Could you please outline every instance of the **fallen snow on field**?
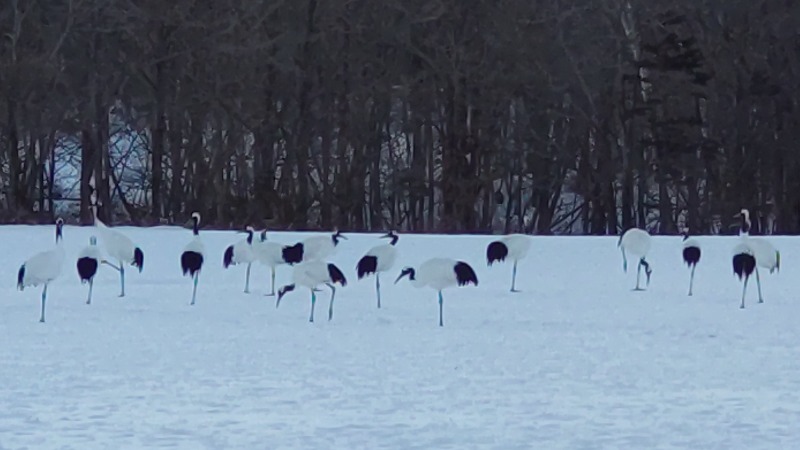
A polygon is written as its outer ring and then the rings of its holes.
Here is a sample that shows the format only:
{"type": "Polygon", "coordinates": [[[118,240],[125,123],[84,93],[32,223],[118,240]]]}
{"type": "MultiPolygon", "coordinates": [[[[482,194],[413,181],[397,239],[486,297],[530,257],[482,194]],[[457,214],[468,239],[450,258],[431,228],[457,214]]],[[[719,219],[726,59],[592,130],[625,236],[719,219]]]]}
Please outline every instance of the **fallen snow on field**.
{"type": "MultiPolygon", "coordinates": [[[[191,230],[169,227],[142,229],[121,227],[145,252],[144,271],[126,270],[126,297],[119,299],[118,273],[103,265],[96,280],[92,305],[85,305],[87,287],[79,282],[74,260],[94,229],[65,226],[67,262],[61,277],[49,289],[47,324],[38,323],[40,288],[15,290],[17,268],[30,254],[53,246],[54,226],[0,226],[2,301],[0,305],[0,448],[220,448],[369,448],[426,449],[459,448],[800,448],[799,276],[800,239],[770,237],[782,251],[782,272],[761,275],[766,303],[758,305],[755,281],[751,282],[746,310],[738,309],[742,284],[732,275],[731,258],[734,237],[699,238],[704,246],[692,297],[687,296],[689,271],[681,262],[681,237],[655,237],[650,261],[654,271],[649,291],[633,292],[636,270],[624,274],[616,237],[534,237],[530,256],[520,263],[516,294],[510,293],[511,263],[486,266],[485,249],[492,236],[400,236],[398,264],[382,281],[382,309],[376,309],[374,278],[357,280],[355,262],[379,240],[376,235],[349,234],[331,259],[347,275],[348,286],[337,289],[334,320],[327,322],[329,290],[320,291],[315,323],[308,323],[309,291],[301,288],[287,295],[276,310],[274,297],[268,297],[269,271],[254,264],[250,295],[243,293],[245,266],[222,269],[223,249],[244,236],[237,232],[201,231],[209,255],[199,281],[197,305],[191,307],[191,281],[181,276],[179,258],[191,230]],[[444,291],[444,327],[440,329],[435,291],[413,288],[406,280],[392,284],[402,268],[436,255],[468,261],[477,271],[479,285],[444,291]]],[[[307,233],[270,233],[270,240],[292,244],[307,233]]],[[[291,268],[278,268],[277,286],[289,283],[291,268]]]]}

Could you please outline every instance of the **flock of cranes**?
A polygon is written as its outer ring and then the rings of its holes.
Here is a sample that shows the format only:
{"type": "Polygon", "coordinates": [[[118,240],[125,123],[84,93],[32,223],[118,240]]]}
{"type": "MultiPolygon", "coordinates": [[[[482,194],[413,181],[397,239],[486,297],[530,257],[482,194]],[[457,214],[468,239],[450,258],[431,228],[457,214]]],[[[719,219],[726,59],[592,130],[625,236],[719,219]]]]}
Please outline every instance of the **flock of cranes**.
{"type": "MultiPolygon", "coordinates": [[[[740,218],[740,226],[739,239],[733,248],[732,262],[733,272],[744,283],[740,308],[745,308],[745,301],[748,279],[755,273],[758,290],[758,303],[764,303],[763,299],[758,268],[762,267],[772,273],[780,268],[780,253],[770,242],[763,238],[756,238],[749,235],[751,227],[750,215],[748,209],[742,209],[736,216],[740,218]]],[[[627,272],[627,252],[638,257],[637,278],[635,290],[643,290],[640,286],[641,268],[645,269],[647,284],[649,285],[652,270],[646,258],[651,246],[651,237],[646,231],[636,228],[628,229],[620,238],[618,245],[621,250],[623,258],[623,270],[627,272]]],[[[691,268],[688,296],[692,296],[695,269],[700,260],[702,252],[699,241],[685,234],[682,253],[684,262],[691,268]]]]}
{"type": "MultiPolygon", "coordinates": [[[[292,245],[270,242],[264,229],[256,239],[256,230],[249,226],[243,231],[247,236],[226,248],[223,255],[224,268],[239,264],[247,264],[244,292],[249,294],[251,266],[256,261],[271,268],[270,296],[277,296],[276,309],[284,296],[300,287],[308,289],[311,297],[311,309],[309,321],[313,322],[317,293],[323,285],[331,290],[328,319],[332,321],[336,284],[346,287],[347,279],[342,270],[328,260],[342,239],[348,239],[337,229],[332,235],[314,236],[292,245]],[[291,282],[276,290],[275,279],[276,268],[282,265],[292,266],[291,282]]],[[[89,284],[87,304],[91,304],[93,280],[101,265],[106,264],[120,273],[120,297],[125,296],[125,266],[130,265],[142,272],[144,264],[144,254],[141,248],[121,232],[106,225],[97,218],[97,205],[93,203],[94,224],[108,258],[103,256],[95,236],[90,237],[89,244],[80,251],[75,266],[81,282],[89,284]]],[[[439,325],[443,326],[443,290],[454,287],[479,284],[474,268],[466,262],[444,257],[433,257],[417,267],[403,267],[394,284],[407,277],[413,287],[429,287],[438,292],[439,325]]],[[[744,282],[741,307],[744,308],[747,283],[754,272],[758,286],[759,302],[763,303],[758,266],[773,272],[780,269],[780,254],[766,239],[749,237],[750,223],[749,212],[744,208],[740,213],[741,221],[740,239],[734,248],[732,264],[734,273],[744,282]]],[[[65,258],[63,243],[63,220],[56,219],[56,244],[53,249],[36,254],[24,262],[18,272],[18,289],[42,285],[40,322],[45,322],[45,309],[48,284],[60,275],[65,258]]],[[[382,236],[389,242],[370,248],[358,262],[355,269],[359,280],[374,274],[377,308],[381,307],[380,275],[393,269],[397,258],[398,235],[392,231],[382,236]]],[[[486,249],[487,265],[508,260],[513,262],[510,291],[516,292],[517,263],[528,255],[531,245],[530,235],[511,234],[489,243],[486,249]]],[[[191,306],[196,303],[199,277],[206,262],[207,253],[200,234],[201,216],[195,211],[191,216],[192,238],[184,247],[180,257],[182,274],[191,278],[193,284],[191,306]]],[[[638,258],[636,290],[645,290],[640,286],[641,270],[645,271],[647,286],[653,270],[646,258],[651,247],[651,236],[644,230],[632,227],[621,236],[618,243],[623,259],[623,270],[627,271],[629,254],[638,258]]],[[[689,292],[691,297],[695,269],[700,260],[701,248],[698,240],[685,235],[683,245],[683,259],[691,269],[689,292]]]]}

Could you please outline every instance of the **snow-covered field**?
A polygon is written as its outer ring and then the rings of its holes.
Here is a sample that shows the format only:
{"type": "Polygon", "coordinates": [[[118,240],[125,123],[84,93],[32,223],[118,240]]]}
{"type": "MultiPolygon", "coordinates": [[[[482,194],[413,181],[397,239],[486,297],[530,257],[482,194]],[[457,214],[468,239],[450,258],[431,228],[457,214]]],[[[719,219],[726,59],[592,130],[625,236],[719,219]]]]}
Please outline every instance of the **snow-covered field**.
{"type": "MultiPolygon", "coordinates": [[[[190,307],[191,281],[180,274],[179,255],[192,232],[180,228],[122,229],[145,250],[144,273],[126,270],[126,298],[118,298],[118,274],[104,265],[96,281],[92,306],[84,304],[87,287],[79,282],[75,265],[76,252],[87,243],[93,228],[64,227],[67,263],[61,278],[50,287],[46,324],[38,323],[40,289],[15,290],[17,269],[30,254],[53,246],[54,227],[0,226],[0,279],[4,280],[0,308],[0,449],[96,448],[277,449],[609,448],[800,448],[800,301],[800,238],[772,237],[783,255],[781,273],[761,275],[766,303],[757,305],[755,283],[751,283],[746,310],[739,310],[741,283],[733,277],[730,260],[735,237],[700,238],[705,247],[692,297],[686,296],[689,270],[681,263],[681,237],[656,237],[650,259],[654,272],[649,291],[633,292],[635,265],[624,274],[616,237],[533,237],[532,254],[520,264],[517,286],[523,293],[509,294],[511,263],[486,267],[484,251],[492,236],[400,236],[397,268],[382,280],[382,309],[375,308],[374,279],[356,280],[355,263],[379,236],[349,234],[332,259],[348,276],[348,285],[337,290],[334,320],[327,322],[328,290],[320,292],[315,323],[308,323],[309,293],[301,288],[287,295],[277,310],[274,298],[263,296],[269,287],[268,269],[255,265],[250,294],[243,294],[245,267],[221,268],[224,247],[243,237],[241,233],[202,231],[210,256],[200,280],[197,304],[190,307]],[[439,328],[436,293],[393,282],[403,266],[442,254],[470,262],[481,284],[445,291],[444,328],[439,328]]],[[[271,233],[272,240],[291,244],[306,233],[271,233]]],[[[290,268],[279,268],[277,285],[289,282],[290,268]]]]}

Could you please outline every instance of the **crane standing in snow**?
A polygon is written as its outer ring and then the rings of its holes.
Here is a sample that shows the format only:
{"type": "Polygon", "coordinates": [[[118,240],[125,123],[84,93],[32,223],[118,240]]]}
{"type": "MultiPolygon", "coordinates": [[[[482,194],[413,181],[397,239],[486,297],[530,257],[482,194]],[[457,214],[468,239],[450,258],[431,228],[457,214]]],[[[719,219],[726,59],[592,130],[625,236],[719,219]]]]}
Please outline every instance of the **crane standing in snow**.
{"type": "Polygon", "coordinates": [[[79,254],[77,259],[76,266],[82,285],[88,282],[89,286],[86,304],[91,304],[93,285],[93,280],[99,267],[103,260],[101,253],[97,246],[97,240],[95,236],[90,236],[89,245],[83,248],[79,254]]]}
{"type": "Polygon", "coordinates": [[[701,249],[699,241],[694,238],[690,238],[688,232],[683,236],[683,247],[682,254],[684,262],[691,268],[690,282],[688,295],[692,297],[693,281],[696,267],[701,257],[701,249]]]}
{"type": "Polygon", "coordinates": [[[199,276],[204,261],[205,249],[204,243],[199,235],[199,228],[201,217],[198,212],[194,212],[191,217],[193,224],[193,239],[185,246],[181,256],[181,268],[184,276],[189,275],[193,280],[193,286],[192,299],[190,304],[194,306],[196,299],[196,294],[199,276]]]}
{"type": "Polygon", "coordinates": [[[741,221],[740,230],[740,240],[739,244],[746,246],[756,261],[755,272],[758,289],[759,303],[764,302],[761,290],[760,279],[758,267],[768,269],[770,273],[780,269],[781,260],[779,251],[768,241],[762,238],[754,238],[749,235],[751,227],[750,215],[748,210],[743,208],[736,216],[740,217],[741,221]]]}
{"type": "Polygon", "coordinates": [[[314,322],[314,309],[316,301],[316,287],[322,284],[327,285],[331,290],[328,320],[331,320],[333,316],[333,307],[336,290],[334,284],[338,283],[342,286],[346,286],[347,281],[344,275],[336,265],[316,260],[301,263],[294,266],[292,274],[292,284],[286,285],[279,290],[276,305],[277,309],[283,296],[295,289],[297,285],[308,288],[311,292],[311,309],[309,322],[314,322]]]}
{"type": "Polygon", "coordinates": [[[253,251],[257,260],[271,269],[271,290],[268,296],[275,296],[275,287],[276,267],[287,263],[283,256],[284,245],[274,242],[267,241],[267,230],[263,230],[260,234],[260,240],[253,243],[253,251]]]}
{"type": "Polygon", "coordinates": [[[640,287],[640,280],[641,268],[644,267],[645,269],[647,284],[649,286],[652,270],[645,258],[651,247],[651,236],[644,230],[637,228],[631,228],[624,233],[619,239],[618,246],[621,250],[623,258],[623,269],[627,273],[627,260],[626,251],[639,258],[639,262],[637,268],[637,279],[635,291],[645,290],[640,287]]]}
{"type": "Polygon", "coordinates": [[[244,232],[249,235],[245,238],[226,248],[223,259],[223,267],[227,268],[232,265],[247,263],[246,278],[244,292],[249,294],[249,284],[252,262],[256,260],[253,251],[253,246],[254,228],[251,226],[247,226],[244,232]]]}
{"type": "Polygon", "coordinates": [[[119,231],[109,227],[98,218],[96,193],[90,185],[91,192],[90,197],[92,211],[94,218],[94,224],[103,243],[105,250],[109,257],[118,261],[120,266],[116,266],[107,260],[101,261],[119,272],[121,289],[120,297],[125,297],[125,263],[137,267],[140,274],[143,270],[144,254],[140,247],[136,246],[131,239],[119,231]]]}
{"type": "Polygon", "coordinates": [[[45,323],[45,311],[48,285],[60,275],[65,257],[65,252],[63,246],[63,220],[59,218],[55,221],[56,227],[56,243],[55,248],[45,251],[36,254],[23,263],[18,272],[17,288],[22,292],[25,287],[43,285],[41,300],[41,311],[40,322],[45,323]]]}
{"type": "Polygon", "coordinates": [[[374,273],[376,278],[377,308],[381,308],[380,281],[380,273],[388,271],[393,267],[397,257],[397,250],[395,246],[399,238],[393,230],[380,238],[387,238],[391,239],[389,243],[375,246],[370,249],[358,262],[356,267],[358,278],[359,279],[374,273]]]}
{"type": "Polygon", "coordinates": [[[511,234],[489,244],[486,253],[488,266],[490,266],[496,261],[503,262],[507,257],[513,261],[511,292],[519,292],[515,287],[515,283],[518,261],[526,257],[529,251],[531,244],[530,237],[524,234],[511,234]]]}
{"type": "Polygon", "coordinates": [[[734,274],[739,277],[740,280],[744,279],[742,296],[740,308],[745,309],[745,299],[747,284],[750,276],[756,268],[756,259],[750,246],[745,241],[740,241],[733,249],[733,255],[732,262],[734,274]]]}
{"type": "Polygon", "coordinates": [[[443,299],[442,290],[452,287],[459,286],[464,286],[471,283],[477,286],[478,280],[473,268],[465,262],[447,258],[433,258],[424,262],[416,269],[409,267],[404,268],[396,280],[395,284],[407,275],[413,286],[418,288],[425,287],[430,287],[438,291],[439,313],[439,326],[443,326],[443,299]]]}

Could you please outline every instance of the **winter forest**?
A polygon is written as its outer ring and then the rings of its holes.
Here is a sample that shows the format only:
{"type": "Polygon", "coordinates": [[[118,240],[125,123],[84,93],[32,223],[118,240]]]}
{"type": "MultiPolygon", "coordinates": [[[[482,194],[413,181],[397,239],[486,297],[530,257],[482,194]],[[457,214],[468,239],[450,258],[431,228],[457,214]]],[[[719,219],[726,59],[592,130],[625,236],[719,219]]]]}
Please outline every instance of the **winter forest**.
{"type": "Polygon", "coordinates": [[[490,0],[217,0],[4,0],[0,15],[0,221],[6,223],[51,223],[57,213],[71,223],[90,223],[89,185],[97,187],[101,218],[113,224],[182,224],[196,210],[214,227],[264,226],[276,229],[327,229],[457,233],[614,234],[636,225],[656,234],[730,234],[742,206],[753,211],[755,233],[800,233],[800,4],[795,0],[490,0]]]}

